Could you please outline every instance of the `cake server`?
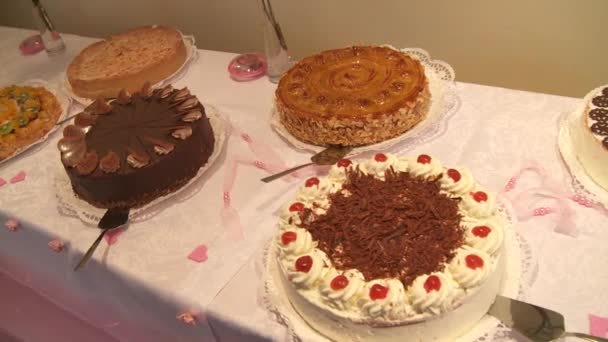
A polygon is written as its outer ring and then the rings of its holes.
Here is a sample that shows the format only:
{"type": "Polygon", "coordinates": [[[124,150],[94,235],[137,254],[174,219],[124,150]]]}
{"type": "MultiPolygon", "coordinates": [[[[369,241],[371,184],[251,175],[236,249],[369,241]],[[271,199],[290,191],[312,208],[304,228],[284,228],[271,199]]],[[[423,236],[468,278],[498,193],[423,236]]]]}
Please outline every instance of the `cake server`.
{"type": "Polygon", "coordinates": [[[536,342],[545,342],[554,341],[566,337],[576,337],[583,340],[599,342],[608,342],[608,339],[597,337],[583,333],[567,332],[565,329],[564,317],[560,313],[531,304],[501,296],[497,296],[496,300],[489,310],[489,314],[495,317],[507,326],[536,342]]]}
{"type": "Polygon", "coordinates": [[[103,230],[81,259],[74,269],[76,271],[85,265],[91,257],[95,251],[101,241],[105,235],[109,230],[117,228],[123,225],[127,222],[129,217],[130,209],[118,208],[111,208],[106,211],[104,215],[101,219],[98,224],[98,228],[103,230]]]}
{"type": "Polygon", "coordinates": [[[286,175],[291,173],[297,170],[314,164],[319,165],[331,165],[337,162],[349,153],[352,149],[352,147],[347,147],[335,145],[332,145],[314,155],[310,158],[312,162],[304,164],[285,170],[281,172],[261,179],[263,182],[267,183],[286,175]]]}

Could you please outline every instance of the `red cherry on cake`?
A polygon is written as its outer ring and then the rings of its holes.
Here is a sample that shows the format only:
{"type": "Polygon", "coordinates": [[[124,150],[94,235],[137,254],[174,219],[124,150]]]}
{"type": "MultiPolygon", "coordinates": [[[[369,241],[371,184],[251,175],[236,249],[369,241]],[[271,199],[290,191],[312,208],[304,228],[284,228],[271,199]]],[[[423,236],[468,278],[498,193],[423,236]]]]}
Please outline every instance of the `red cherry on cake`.
{"type": "Polygon", "coordinates": [[[345,288],[349,283],[349,281],[347,277],[343,275],[339,275],[335,277],[332,280],[330,285],[333,290],[340,290],[345,288]]]}
{"type": "Polygon", "coordinates": [[[417,162],[423,164],[427,164],[431,163],[432,158],[430,156],[425,154],[418,155],[417,162]]]}
{"type": "Polygon", "coordinates": [[[283,233],[281,237],[281,238],[283,245],[287,245],[292,242],[296,241],[297,238],[297,234],[295,232],[291,231],[286,231],[288,232],[283,233]]]}
{"type": "Polygon", "coordinates": [[[448,169],[447,172],[448,177],[452,179],[454,182],[458,182],[461,178],[461,175],[459,171],[455,169],[448,169]]]}
{"type": "Polygon", "coordinates": [[[465,256],[465,260],[467,267],[474,270],[475,269],[480,268],[484,266],[484,262],[482,258],[477,255],[473,254],[472,254],[465,256]]]}
{"type": "Polygon", "coordinates": [[[369,295],[372,300],[384,299],[387,295],[389,290],[388,287],[383,286],[379,284],[375,284],[370,288],[369,295]]]}
{"type": "Polygon", "coordinates": [[[472,229],[472,234],[475,236],[483,238],[487,237],[491,231],[492,231],[490,227],[486,226],[477,226],[472,229]]]}
{"type": "Polygon", "coordinates": [[[289,207],[289,211],[292,212],[300,212],[304,210],[304,204],[300,202],[295,202],[289,207]]]}
{"type": "Polygon", "coordinates": [[[345,168],[351,165],[352,163],[352,161],[348,159],[341,159],[337,162],[337,166],[339,167],[343,167],[345,168]]]}
{"type": "Polygon", "coordinates": [[[434,290],[435,291],[439,291],[441,287],[441,282],[438,276],[434,275],[430,275],[426,280],[424,284],[424,287],[427,293],[428,293],[434,290]]]}
{"type": "Polygon", "coordinates": [[[313,262],[313,260],[311,256],[306,255],[300,257],[296,260],[295,265],[297,271],[306,273],[309,272],[312,266],[313,262]]]}
{"type": "Polygon", "coordinates": [[[382,153],[377,153],[374,158],[377,162],[384,162],[388,159],[386,155],[382,153]]]}
{"type": "Polygon", "coordinates": [[[314,177],[311,178],[309,178],[305,183],[306,188],[307,187],[311,187],[315,185],[318,185],[319,183],[320,182],[318,178],[314,177]]]}
{"type": "Polygon", "coordinates": [[[476,202],[484,202],[488,200],[488,196],[485,192],[481,191],[476,191],[478,192],[471,193],[471,194],[473,198],[476,202]]]}

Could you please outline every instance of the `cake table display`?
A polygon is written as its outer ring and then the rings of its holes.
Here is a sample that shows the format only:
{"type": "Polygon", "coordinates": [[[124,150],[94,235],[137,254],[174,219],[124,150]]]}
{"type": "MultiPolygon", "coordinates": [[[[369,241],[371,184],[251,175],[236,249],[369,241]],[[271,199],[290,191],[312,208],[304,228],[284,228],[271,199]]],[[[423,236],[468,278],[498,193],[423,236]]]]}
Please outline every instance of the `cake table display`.
{"type": "Polygon", "coordinates": [[[504,239],[509,222],[498,208],[496,195],[480,187],[465,167],[446,168],[436,158],[423,154],[411,159],[379,153],[371,159],[358,163],[344,158],[332,167],[327,178],[309,178],[299,191],[295,199],[287,204],[281,213],[278,231],[269,248],[267,263],[267,280],[271,287],[278,288],[278,296],[287,298],[299,316],[313,329],[331,340],[342,341],[451,341],[474,327],[486,313],[500,290],[507,262],[507,249],[513,249],[514,239],[504,239]]]}

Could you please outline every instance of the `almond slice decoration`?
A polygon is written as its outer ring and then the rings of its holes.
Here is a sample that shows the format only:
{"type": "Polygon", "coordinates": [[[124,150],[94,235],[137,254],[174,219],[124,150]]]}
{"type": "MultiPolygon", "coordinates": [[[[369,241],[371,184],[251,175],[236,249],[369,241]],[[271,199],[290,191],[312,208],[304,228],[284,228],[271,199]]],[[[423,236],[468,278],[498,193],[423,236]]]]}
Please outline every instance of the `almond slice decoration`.
{"type": "Polygon", "coordinates": [[[182,121],[187,122],[193,122],[200,119],[202,116],[202,112],[199,110],[194,110],[187,113],[182,117],[182,121]]]}
{"type": "Polygon", "coordinates": [[[172,103],[178,103],[183,101],[189,97],[190,96],[190,92],[188,88],[186,87],[176,92],[171,100],[172,103]]]}
{"type": "Polygon", "coordinates": [[[145,99],[147,99],[151,97],[153,93],[153,91],[151,83],[148,81],[146,81],[143,85],[140,91],[140,96],[144,98],[145,99]]]}
{"type": "Polygon", "coordinates": [[[96,123],[97,117],[96,115],[85,112],[81,112],[75,116],[74,123],[75,125],[83,128],[87,127],[92,126],[96,123]]]}
{"type": "Polygon", "coordinates": [[[132,96],[128,90],[124,89],[122,89],[119,93],[117,97],[116,102],[120,104],[125,105],[129,104],[131,102],[132,96]]]}
{"type": "Polygon", "coordinates": [[[173,91],[173,87],[169,84],[160,90],[158,94],[161,99],[167,98],[173,91]]]}
{"type": "Polygon", "coordinates": [[[140,168],[144,167],[149,164],[150,160],[150,156],[144,151],[140,150],[133,150],[127,157],[127,162],[131,167],[136,168],[140,168]]]}
{"type": "Polygon", "coordinates": [[[112,106],[104,100],[100,99],[96,99],[90,106],[91,111],[95,114],[100,115],[109,113],[112,109],[112,106]]]}
{"type": "Polygon", "coordinates": [[[193,108],[198,105],[198,99],[194,96],[192,96],[188,98],[183,102],[176,107],[177,112],[181,112],[189,110],[193,108]]]}
{"type": "Polygon", "coordinates": [[[177,139],[184,140],[191,136],[192,134],[192,128],[189,126],[185,126],[175,130],[172,132],[172,136],[177,139]]]}
{"type": "Polygon", "coordinates": [[[99,161],[97,153],[95,151],[91,151],[86,153],[82,159],[80,160],[76,166],[76,171],[81,175],[88,175],[94,172],[98,166],[99,161]]]}
{"type": "Polygon", "coordinates": [[[118,155],[118,154],[113,151],[108,151],[104,157],[100,160],[100,167],[103,172],[108,173],[113,173],[119,170],[120,168],[120,159],[118,155]]]}

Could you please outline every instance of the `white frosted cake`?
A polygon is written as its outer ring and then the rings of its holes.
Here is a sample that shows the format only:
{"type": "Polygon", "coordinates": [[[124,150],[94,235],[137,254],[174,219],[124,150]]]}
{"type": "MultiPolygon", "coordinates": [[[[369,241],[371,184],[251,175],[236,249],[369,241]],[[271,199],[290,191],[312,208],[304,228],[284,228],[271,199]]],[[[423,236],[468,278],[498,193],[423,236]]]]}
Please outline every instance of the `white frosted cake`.
{"type": "Polygon", "coordinates": [[[437,159],[427,155],[420,155],[414,158],[404,158],[378,153],[372,159],[357,163],[344,159],[333,165],[327,178],[309,178],[299,191],[295,200],[284,206],[279,223],[279,230],[273,243],[278,250],[278,269],[285,293],[299,315],[315,330],[329,339],[337,341],[451,341],[471,329],[487,312],[499,290],[505,265],[503,253],[504,220],[497,210],[496,195],[480,187],[466,168],[444,168],[437,159]]]}
{"type": "Polygon", "coordinates": [[[570,128],[570,132],[577,158],[582,165],[588,175],[601,187],[608,190],[608,84],[591,91],[585,98],[585,106],[580,118],[577,123],[570,128]]]}

